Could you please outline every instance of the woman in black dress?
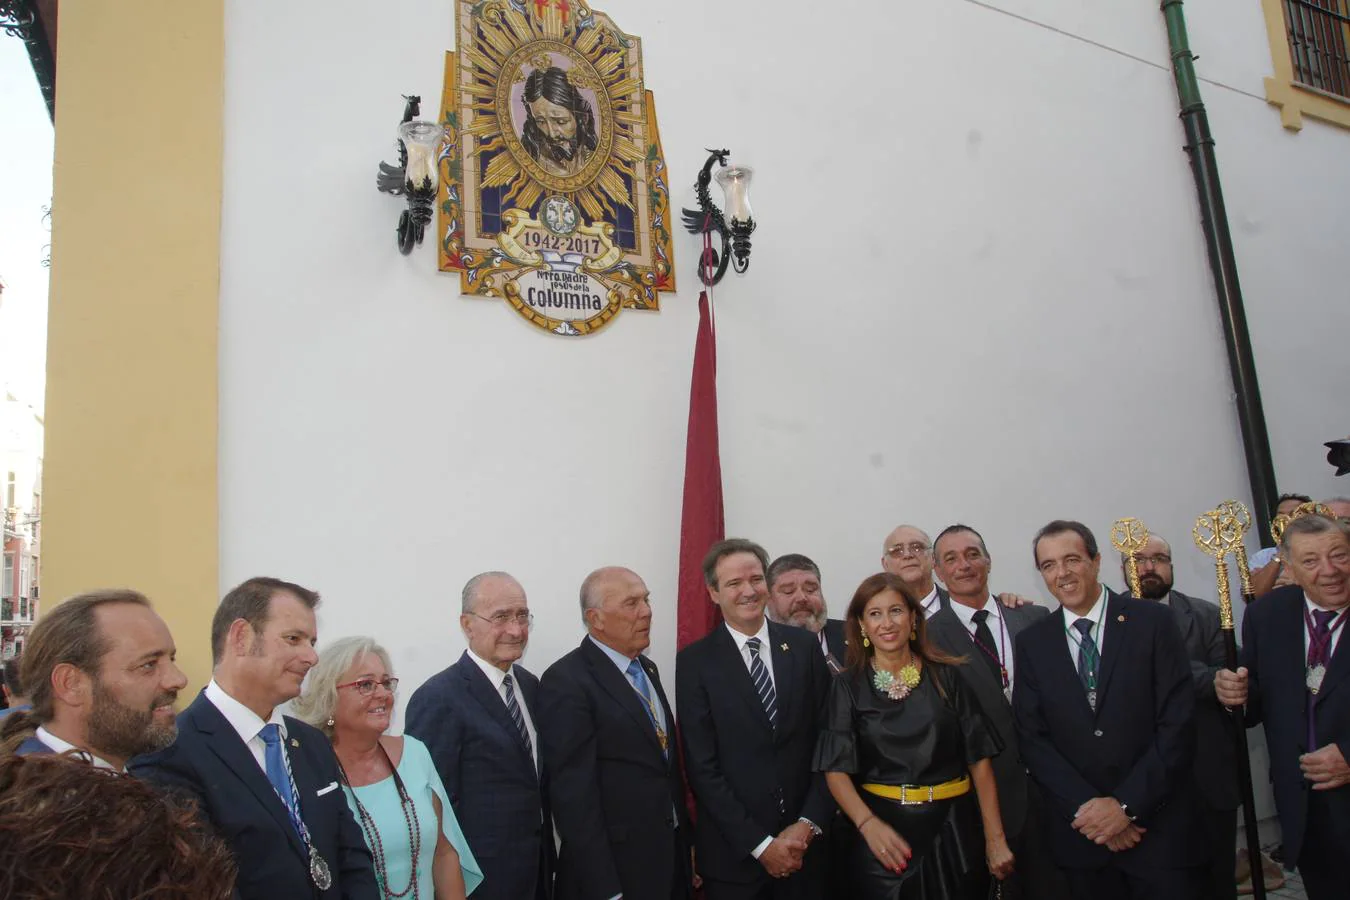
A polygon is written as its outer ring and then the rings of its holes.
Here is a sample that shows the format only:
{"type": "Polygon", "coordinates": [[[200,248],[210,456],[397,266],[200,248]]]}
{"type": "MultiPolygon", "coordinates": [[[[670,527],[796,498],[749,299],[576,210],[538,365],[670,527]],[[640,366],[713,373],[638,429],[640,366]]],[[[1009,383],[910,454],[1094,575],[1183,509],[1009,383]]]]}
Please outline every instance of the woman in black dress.
{"type": "Polygon", "coordinates": [[[1001,750],[1001,741],[985,721],[976,701],[952,665],[961,662],[927,644],[922,607],[895,575],[880,572],[861,583],[847,611],[848,668],[833,681],[825,728],[817,743],[816,770],[825,772],[830,791],[857,831],[845,868],[852,882],[849,897],[859,900],[986,900],[990,895],[990,875],[1002,879],[1012,871],[1013,857],[1004,835],[990,758],[1001,750]]]}

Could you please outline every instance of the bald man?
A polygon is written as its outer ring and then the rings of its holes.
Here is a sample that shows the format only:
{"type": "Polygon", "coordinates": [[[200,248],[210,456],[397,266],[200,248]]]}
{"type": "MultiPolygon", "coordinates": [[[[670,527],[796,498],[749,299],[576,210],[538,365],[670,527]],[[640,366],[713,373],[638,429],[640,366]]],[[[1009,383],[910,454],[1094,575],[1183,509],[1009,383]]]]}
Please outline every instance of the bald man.
{"type": "Polygon", "coordinates": [[[552,811],[561,841],[555,886],[556,900],[688,900],[692,877],[684,777],[673,740],[675,719],[661,685],[657,667],[642,654],[649,647],[652,616],[648,588],[636,573],[621,567],[605,567],[589,574],[580,589],[580,607],[588,633],[579,646],[546,669],[540,684],[539,734],[548,776],[552,811]]]}

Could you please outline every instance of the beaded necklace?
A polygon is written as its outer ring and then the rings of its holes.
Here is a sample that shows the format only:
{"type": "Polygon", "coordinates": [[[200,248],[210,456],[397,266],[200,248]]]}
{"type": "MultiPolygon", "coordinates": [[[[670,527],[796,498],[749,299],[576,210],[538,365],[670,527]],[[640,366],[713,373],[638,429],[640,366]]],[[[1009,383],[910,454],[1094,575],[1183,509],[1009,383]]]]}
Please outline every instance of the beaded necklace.
{"type": "Polygon", "coordinates": [[[339,760],[339,772],[344,785],[351,789],[351,795],[355,802],[361,827],[367,843],[372,852],[377,880],[383,895],[388,898],[403,898],[411,892],[413,900],[420,900],[418,881],[418,871],[421,846],[420,824],[414,803],[410,797],[399,774],[382,742],[378,745],[391,771],[409,833],[412,865],[409,884],[402,891],[393,892],[389,886],[388,870],[378,829],[373,819],[360,800],[339,760]]]}

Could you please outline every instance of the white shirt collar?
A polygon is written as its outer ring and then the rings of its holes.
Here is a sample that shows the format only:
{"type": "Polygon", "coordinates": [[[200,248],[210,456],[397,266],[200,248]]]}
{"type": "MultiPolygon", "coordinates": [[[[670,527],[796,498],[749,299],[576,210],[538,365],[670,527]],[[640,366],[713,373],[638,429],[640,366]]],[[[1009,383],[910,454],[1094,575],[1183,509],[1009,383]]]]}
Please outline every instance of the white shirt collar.
{"type": "MultiPolygon", "coordinates": [[[[1314,603],[1305,591],[1304,595],[1305,605],[1309,613],[1323,612],[1328,611],[1314,603]]],[[[1350,607],[1344,607],[1336,612],[1341,615],[1344,615],[1350,607]]],[[[1339,619],[1334,617],[1330,622],[1334,625],[1339,619]]]]}
{"type": "Polygon", "coordinates": [[[927,616],[937,612],[941,608],[941,604],[936,583],[933,588],[921,601],[921,605],[927,616]]]}
{"type": "Polygon", "coordinates": [[[208,700],[218,709],[245,744],[258,737],[265,724],[278,724],[282,738],[287,737],[287,730],[284,718],[277,708],[273,709],[270,718],[265,722],[254,712],[231,696],[212,678],[204,692],[208,700]]]}
{"type": "Polygon", "coordinates": [[[1171,599],[1172,593],[1170,589],[1158,602],[1164,605],[1171,606],[1171,599]]]}
{"type": "MultiPolygon", "coordinates": [[[[500,693],[505,678],[508,673],[477,655],[473,650],[469,649],[467,653],[470,658],[483,672],[494,688],[500,693]]],[[[513,681],[519,682],[512,671],[513,681]]]]}
{"type": "MultiPolygon", "coordinates": [[[[966,605],[953,598],[950,607],[966,627],[969,630],[973,622],[973,618],[977,610],[966,605]]],[[[983,609],[988,610],[989,614],[988,620],[992,620],[996,623],[1001,617],[1000,605],[991,594],[986,599],[983,609]]]]}
{"type": "Polygon", "coordinates": [[[1104,616],[1104,608],[1107,598],[1107,588],[1102,584],[1100,593],[1094,605],[1082,615],[1076,615],[1066,609],[1065,614],[1066,627],[1072,627],[1074,623],[1082,619],[1090,619],[1096,626],[1104,616]]]}
{"type": "Polygon", "coordinates": [[[118,769],[108,762],[89,751],[78,747],[54,735],[43,726],[38,726],[35,735],[40,742],[51,749],[55,754],[64,754],[72,751],[81,758],[89,760],[94,767],[125,773],[125,768],[118,769]]]}
{"type": "Polygon", "coordinates": [[[740,653],[744,654],[746,643],[753,637],[759,639],[761,651],[768,647],[768,622],[766,617],[762,622],[761,627],[755,635],[746,635],[724,623],[724,626],[733,638],[740,653]]]}

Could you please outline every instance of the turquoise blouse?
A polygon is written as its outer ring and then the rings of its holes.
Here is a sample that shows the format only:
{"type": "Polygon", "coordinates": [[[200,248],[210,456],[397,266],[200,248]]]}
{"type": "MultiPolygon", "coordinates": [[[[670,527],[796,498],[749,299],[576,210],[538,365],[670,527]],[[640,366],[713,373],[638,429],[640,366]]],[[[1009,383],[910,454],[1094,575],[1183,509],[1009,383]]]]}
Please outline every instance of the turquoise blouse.
{"type": "MultiPolygon", "coordinates": [[[[434,898],[432,863],[437,839],[437,820],[432,795],[440,799],[443,832],[458,854],[467,893],[472,893],[483,880],[483,875],[467,843],[426,746],[415,737],[403,735],[404,748],[397,770],[414,805],[419,826],[421,843],[417,877],[420,896],[434,898]]],[[[342,786],[350,808],[369,844],[371,839],[357,809],[355,798],[359,799],[377,828],[387,871],[388,883],[380,886],[386,893],[404,890],[409,885],[412,865],[409,829],[393,777],[389,776],[378,782],[353,789],[342,786]]]]}

